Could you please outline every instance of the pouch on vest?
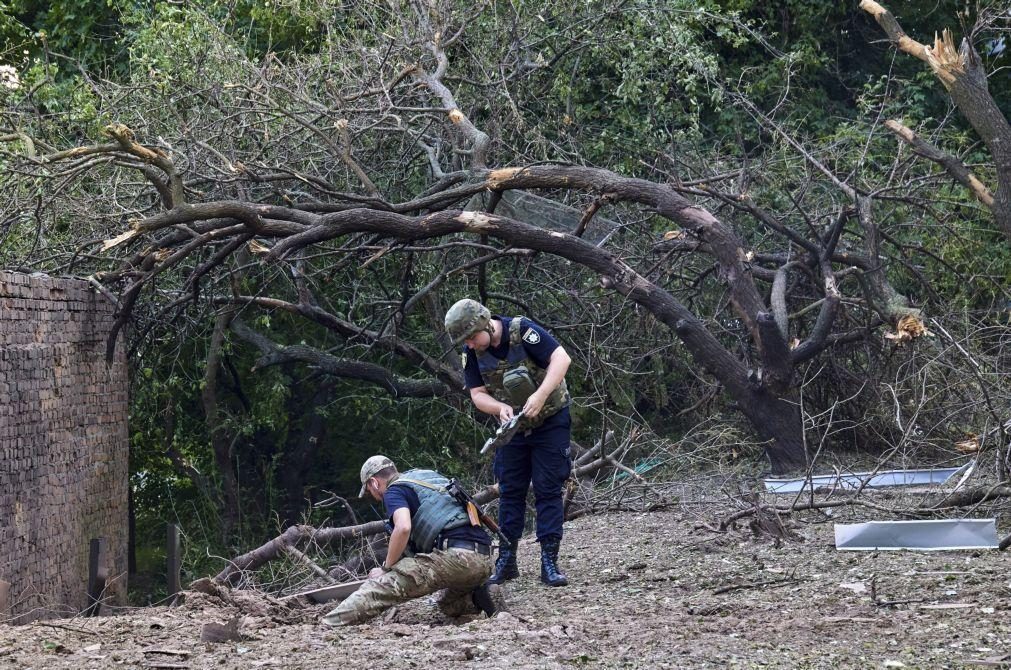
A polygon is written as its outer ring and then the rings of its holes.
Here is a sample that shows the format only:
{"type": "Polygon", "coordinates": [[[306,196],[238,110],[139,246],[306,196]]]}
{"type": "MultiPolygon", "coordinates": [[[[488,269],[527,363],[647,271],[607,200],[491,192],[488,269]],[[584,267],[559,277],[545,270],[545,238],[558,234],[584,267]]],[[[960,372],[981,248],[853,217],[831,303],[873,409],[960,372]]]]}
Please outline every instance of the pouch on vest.
{"type": "Polygon", "coordinates": [[[519,366],[504,373],[502,380],[502,384],[510,399],[511,403],[514,407],[522,407],[530,396],[537,390],[537,386],[526,366],[519,366]]]}

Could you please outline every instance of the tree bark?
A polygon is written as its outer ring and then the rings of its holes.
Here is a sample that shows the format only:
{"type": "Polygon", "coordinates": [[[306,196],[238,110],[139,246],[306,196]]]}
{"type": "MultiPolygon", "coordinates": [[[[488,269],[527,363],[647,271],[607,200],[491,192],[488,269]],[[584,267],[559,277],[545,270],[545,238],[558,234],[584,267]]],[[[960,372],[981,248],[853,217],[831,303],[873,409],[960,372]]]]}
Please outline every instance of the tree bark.
{"type": "Polygon", "coordinates": [[[233,559],[213,580],[218,583],[234,583],[239,577],[242,571],[258,569],[270,561],[285,555],[289,546],[296,547],[304,542],[315,541],[321,544],[327,544],[338,539],[346,539],[359,538],[385,532],[385,525],[383,521],[374,521],[356,526],[337,528],[317,529],[307,525],[297,525],[287,528],[282,534],[253,550],[233,559]]]}
{"type": "Polygon", "coordinates": [[[779,397],[762,388],[756,390],[745,404],[741,407],[742,411],[752,424],[761,438],[767,441],[766,451],[773,474],[783,474],[805,468],[807,463],[800,405],[795,397],[779,397]]]}
{"type": "Polygon", "coordinates": [[[211,440],[215,463],[221,480],[223,497],[222,504],[221,529],[222,537],[227,541],[236,527],[240,516],[238,484],[232,462],[232,443],[219,418],[217,389],[220,366],[220,358],[226,330],[231,319],[231,312],[216,317],[207,357],[203,388],[201,396],[207,430],[211,440]]]}
{"type": "Polygon", "coordinates": [[[314,305],[293,303],[273,298],[248,296],[238,296],[230,299],[217,299],[216,302],[244,304],[253,304],[269,310],[278,309],[299,315],[321,325],[349,340],[360,338],[381,349],[395,353],[407,361],[430,373],[451,389],[463,388],[463,376],[458,370],[459,360],[452,350],[451,344],[441,327],[439,334],[444,339],[438,339],[448,353],[442,361],[432,358],[417,348],[397,337],[384,336],[376,331],[372,331],[340,318],[314,305]]]}
{"type": "Polygon", "coordinates": [[[447,395],[453,391],[447,385],[437,379],[415,380],[398,377],[382,366],[362,361],[340,359],[305,345],[280,346],[246,326],[238,318],[231,323],[231,328],[238,336],[260,348],[265,353],[255,362],[254,371],[265,367],[299,361],[315,367],[332,376],[360,380],[378,385],[395,397],[419,397],[423,398],[447,395]]]}
{"type": "Polygon", "coordinates": [[[990,209],[994,209],[994,197],[987,187],[975,176],[963,162],[956,157],[942,151],[919,136],[906,126],[894,119],[884,121],[884,126],[899,138],[911,146],[916,154],[924,157],[941,166],[953,178],[973,193],[977,200],[990,209]]]}

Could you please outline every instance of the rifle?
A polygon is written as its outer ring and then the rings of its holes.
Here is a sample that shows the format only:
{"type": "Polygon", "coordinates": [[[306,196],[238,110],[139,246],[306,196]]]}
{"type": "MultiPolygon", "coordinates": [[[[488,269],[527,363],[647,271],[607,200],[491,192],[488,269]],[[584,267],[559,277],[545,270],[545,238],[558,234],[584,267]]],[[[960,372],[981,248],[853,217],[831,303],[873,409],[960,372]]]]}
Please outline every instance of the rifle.
{"type": "Polygon", "coordinates": [[[493,448],[497,448],[509,442],[519,429],[520,421],[526,413],[521,411],[516,414],[508,421],[500,426],[494,435],[485,442],[480,451],[482,455],[486,453],[493,448]]]}
{"type": "Polygon", "coordinates": [[[470,494],[466,492],[456,478],[450,479],[446,487],[446,491],[456,499],[466,509],[471,521],[472,525],[483,525],[496,534],[502,544],[509,546],[511,542],[504,534],[496,522],[486,513],[483,510],[470,494]]]}

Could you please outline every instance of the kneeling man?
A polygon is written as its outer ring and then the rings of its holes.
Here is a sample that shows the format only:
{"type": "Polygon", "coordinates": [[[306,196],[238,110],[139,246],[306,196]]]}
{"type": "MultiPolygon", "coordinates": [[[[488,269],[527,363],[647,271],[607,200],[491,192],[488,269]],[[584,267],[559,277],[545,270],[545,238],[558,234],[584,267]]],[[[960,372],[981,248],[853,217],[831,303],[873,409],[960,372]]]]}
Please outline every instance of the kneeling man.
{"type": "Polygon", "coordinates": [[[359,497],[369,496],[383,502],[388,520],[392,527],[387,556],[382,565],[371,570],[364,584],[321,620],[331,626],[362,623],[403,602],[445,589],[438,607],[449,616],[457,616],[482,610],[491,616],[495,611],[485,583],[492,571],[491,545],[489,536],[481,527],[473,526],[466,510],[446,489],[449,480],[435,471],[418,469],[401,474],[389,458],[378,455],[368,459],[362,467],[360,475],[362,486],[359,497]]]}

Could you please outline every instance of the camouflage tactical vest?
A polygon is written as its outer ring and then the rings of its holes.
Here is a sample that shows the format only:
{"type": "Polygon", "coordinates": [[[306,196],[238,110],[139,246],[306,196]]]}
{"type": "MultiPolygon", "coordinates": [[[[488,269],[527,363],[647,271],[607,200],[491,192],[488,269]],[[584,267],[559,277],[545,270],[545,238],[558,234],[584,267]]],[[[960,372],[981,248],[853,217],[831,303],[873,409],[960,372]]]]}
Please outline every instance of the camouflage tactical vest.
{"type": "MultiPolygon", "coordinates": [[[[521,317],[517,316],[511,320],[509,330],[509,345],[506,359],[502,360],[493,356],[487,351],[477,357],[478,366],[485,385],[494,398],[513,407],[515,413],[522,409],[522,404],[513,406],[513,401],[503,385],[503,378],[507,372],[521,366],[526,367],[538,389],[546,376],[546,371],[527,355],[521,339],[521,317]]],[[[540,413],[534,418],[524,417],[520,422],[520,430],[524,431],[535,428],[569,404],[570,398],[564,378],[548,397],[540,413]]]]}
{"type": "Polygon", "coordinates": [[[410,545],[411,553],[430,553],[434,548],[439,535],[443,531],[471,524],[466,511],[455,498],[446,491],[446,485],[450,482],[447,478],[432,470],[416,469],[399,475],[390,481],[389,485],[406,485],[417,494],[420,504],[419,508],[412,516],[412,525],[410,537],[410,545]]]}

